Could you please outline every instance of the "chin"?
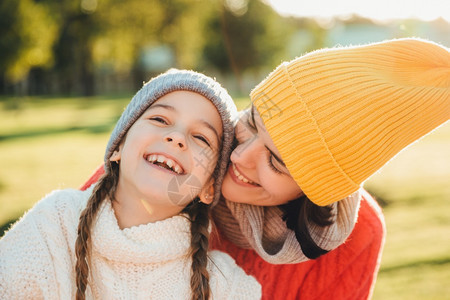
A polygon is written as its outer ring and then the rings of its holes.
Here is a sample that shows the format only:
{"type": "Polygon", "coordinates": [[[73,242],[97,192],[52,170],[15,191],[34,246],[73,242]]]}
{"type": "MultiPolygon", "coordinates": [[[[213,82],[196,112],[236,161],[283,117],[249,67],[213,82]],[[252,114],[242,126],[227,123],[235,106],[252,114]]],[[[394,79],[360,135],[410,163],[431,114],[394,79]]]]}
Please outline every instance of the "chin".
{"type": "Polygon", "coordinates": [[[246,195],[239,192],[239,188],[227,174],[224,179],[222,184],[221,191],[223,197],[227,200],[232,202],[241,203],[247,203],[248,197],[244,197],[246,195]]]}

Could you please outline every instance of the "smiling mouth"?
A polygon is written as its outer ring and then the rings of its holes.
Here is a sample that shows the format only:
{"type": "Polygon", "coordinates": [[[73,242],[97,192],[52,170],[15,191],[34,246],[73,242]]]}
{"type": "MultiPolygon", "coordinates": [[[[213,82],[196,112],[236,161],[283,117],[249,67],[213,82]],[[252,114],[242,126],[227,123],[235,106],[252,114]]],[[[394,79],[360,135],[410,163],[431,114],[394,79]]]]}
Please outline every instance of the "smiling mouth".
{"type": "Polygon", "coordinates": [[[149,162],[156,165],[164,168],[177,174],[177,175],[181,175],[185,173],[183,169],[178,163],[171,159],[161,154],[149,154],[145,159],[149,162]]]}
{"type": "Polygon", "coordinates": [[[234,163],[232,163],[232,170],[237,179],[245,183],[250,184],[255,186],[259,186],[258,184],[252,181],[247,178],[242,174],[240,173],[234,163]]]}

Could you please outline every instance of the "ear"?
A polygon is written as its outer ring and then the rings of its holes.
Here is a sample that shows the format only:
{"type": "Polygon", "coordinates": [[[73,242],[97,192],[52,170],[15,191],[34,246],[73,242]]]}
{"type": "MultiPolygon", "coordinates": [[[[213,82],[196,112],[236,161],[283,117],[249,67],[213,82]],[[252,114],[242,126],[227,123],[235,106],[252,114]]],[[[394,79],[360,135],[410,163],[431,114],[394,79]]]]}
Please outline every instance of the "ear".
{"type": "Polygon", "coordinates": [[[211,179],[204,187],[200,193],[199,195],[200,201],[206,204],[210,204],[213,202],[214,198],[214,179],[211,179]]]}
{"type": "Polygon", "coordinates": [[[119,145],[118,149],[115,150],[111,156],[109,160],[112,162],[119,162],[121,158],[121,153],[122,145],[119,145]]]}

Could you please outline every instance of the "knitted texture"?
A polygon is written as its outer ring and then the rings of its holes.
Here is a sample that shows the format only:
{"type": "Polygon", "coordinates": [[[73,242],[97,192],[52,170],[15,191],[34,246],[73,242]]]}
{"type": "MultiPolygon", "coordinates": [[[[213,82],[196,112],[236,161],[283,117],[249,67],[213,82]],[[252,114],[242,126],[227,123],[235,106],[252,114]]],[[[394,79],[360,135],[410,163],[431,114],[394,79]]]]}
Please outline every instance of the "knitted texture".
{"type": "Polygon", "coordinates": [[[362,46],[319,50],[282,64],[251,92],[251,98],[284,162],[292,175],[309,199],[319,205],[325,205],[338,201],[359,189],[361,184],[401,150],[446,121],[450,119],[450,53],[448,49],[431,42],[415,39],[400,39],[362,46]]]}
{"type": "Polygon", "coordinates": [[[147,82],[136,94],[125,109],[112,132],[105,152],[104,161],[108,161],[113,153],[117,148],[129,129],[140,116],[157,100],[167,94],[176,91],[189,91],[197,93],[210,100],[215,106],[221,118],[223,131],[223,137],[221,143],[220,155],[217,164],[215,176],[215,195],[214,199],[216,203],[220,196],[220,189],[226,170],[231,151],[232,144],[234,137],[234,123],[237,119],[237,109],[231,97],[225,89],[217,82],[213,79],[205,75],[192,71],[171,69],[147,82]]]}
{"type": "Polygon", "coordinates": [[[214,236],[211,243],[213,248],[226,252],[231,255],[242,268],[249,274],[255,276],[262,285],[262,299],[270,300],[275,299],[296,300],[300,299],[317,300],[356,300],[371,299],[372,294],[380,264],[382,251],[386,235],[384,219],[380,208],[367,192],[363,191],[361,204],[358,214],[358,221],[347,241],[334,250],[316,259],[297,264],[276,265],[265,262],[254,250],[239,248],[227,239],[219,227],[219,234],[214,236]]]}
{"type": "MultiPolygon", "coordinates": [[[[224,200],[220,200],[213,210],[213,220],[220,228],[225,237],[237,246],[248,249],[252,248],[265,260],[273,264],[283,264],[303,262],[309,259],[303,253],[293,231],[289,230],[281,217],[281,210],[275,206],[269,207],[253,206],[224,200]]],[[[361,195],[360,190],[332,205],[335,221],[331,226],[322,227],[312,224],[308,224],[308,229],[313,239],[322,249],[331,250],[342,244],[352,231],[356,223],[361,195]]],[[[83,190],[94,184],[104,172],[103,166],[99,166],[81,188],[83,190]]]]}
{"type": "MultiPolygon", "coordinates": [[[[227,238],[240,247],[254,249],[258,255],[266,261],[272,264],[290,264],[297,263],[309,260],[302,251],[294,232],[286,227],[286,223],[282,218],[282,211],[276,206],[257,206],[238,203],[225,200],[220,202],[213,210],[214,220],[227,238]]],[[[308,229],[313,239],[320,248],[327,250],[334,249],[343,243],[351,233],[357,220],[357,214],[361,198],[359,191],[332,205],[332,213],[334,217],[333,225],[322,227],[312,223],[308,223],[308,229]]]]}
{"type": "MultiPolygon", "coordinates": [[[[121,230],[118,226],[110,201],[104,201],[93,229],[92,241],[91,270],[87,291],[87,299],[189,299],[191,294],[190,287],[191,265],[192,261],[189,254],[190,244],[190,221],[183,215],[175,216],[166,220],[121,230]]],[[[0,241],[0,299],[74,299],[76,290],[74,269],[76,260],[74,250],[79,217],[91,193],[91,189],[86,191],[66,190],[53,192],[32,208],[0,241]]],[[[207,268],[210,275],[210,287],[214,299],[261,299],[261,288],[257,281],[243,272],[229,255],[218,251],[210,251],[207,268]]]]}

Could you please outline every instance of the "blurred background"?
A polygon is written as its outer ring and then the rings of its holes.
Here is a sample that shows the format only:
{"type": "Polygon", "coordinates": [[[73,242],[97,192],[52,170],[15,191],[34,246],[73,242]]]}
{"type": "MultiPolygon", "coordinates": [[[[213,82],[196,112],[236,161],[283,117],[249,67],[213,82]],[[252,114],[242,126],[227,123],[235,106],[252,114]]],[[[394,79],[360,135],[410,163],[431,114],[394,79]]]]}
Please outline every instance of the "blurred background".
{"type": "MultiPolygon", "coordinates": [[[[248,92],[280,63],[318,48],[362,44],[403,37],[422,37],[450,47],[450,1],[444,0],[390,1],[386,0],[368,1],[345,0],[339,1],[181,0],[102,0],[1,0],[0,5],[0,224],[0,235],[22,214],[47,193],[56,188],[78,188],[101,163],[109,134],[125,106],[144,81],[172,67],[196,70],[216,78],[229,90],[241,110],[249,105],[248,92]]],[[[383,207],[388,232],[374,299],[450,299],[450,146],[450,124],[445,124],[432,133],[403,151],[364,185],[383,207]]]]}

